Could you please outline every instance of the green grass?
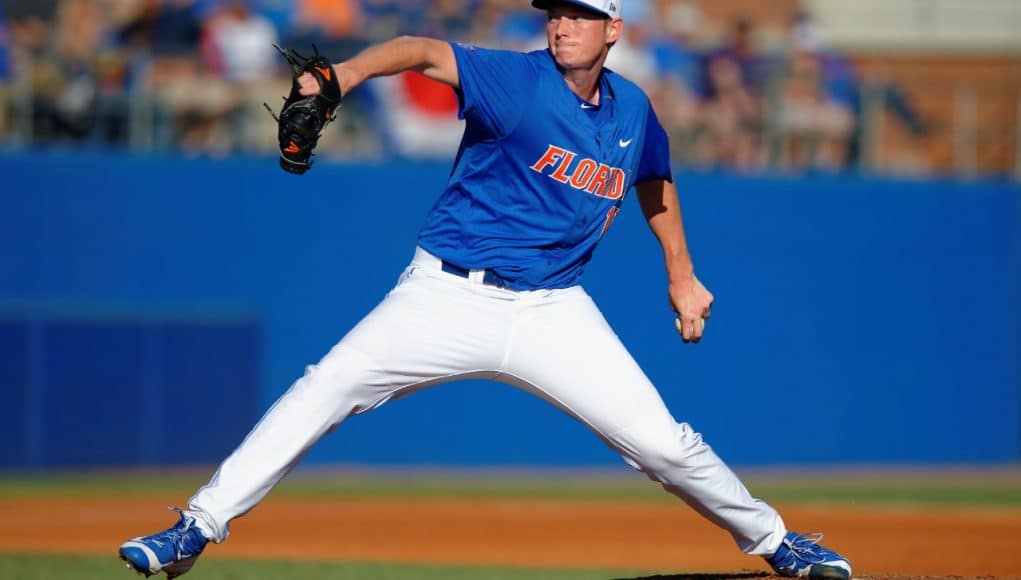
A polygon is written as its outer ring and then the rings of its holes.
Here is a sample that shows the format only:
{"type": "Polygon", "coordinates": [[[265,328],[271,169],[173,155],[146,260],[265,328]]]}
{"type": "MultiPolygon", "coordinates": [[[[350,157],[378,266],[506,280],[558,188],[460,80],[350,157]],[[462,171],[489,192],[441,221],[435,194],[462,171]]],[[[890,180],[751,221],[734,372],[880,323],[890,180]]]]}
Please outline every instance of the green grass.
{"type": "MultiPolygon", "coordinates": [[[[291,475],[272,493],[283,496],[393,498],[491,498],[557,500],[677,501],[638,474],[564,474],[545,476],[539,473],[479,473],[459,474],[396,472],[313,471],[291,475]]],[[[986,506],[1021,507],[1021,472],[1015,469],[985,472],[847,472],[824,474],[751,475],[744,478],[754,495],[772,503],[823,503],[867,505],[986,506]]],[[[0,478],[0,496],[107,495],[122,497],[170,496],[184,499],[206,481],[212,470],[197,471],[57,473],[32,475],[12,474],[0,478]]]]}
{"type": "MultiPolygon", "coordinates": [[[[190,580],[324,580],[338,579],[403,580],[602,580],[613,578],[633,578],[643,575],[639,572],[616,570],[582,570],[481,567],[329,562],[251,561],[210,558],[202,558],[186,577],[190,580]]],[[[124,563],[111,556],[90,556],[15,554],[0,554],[0,578],[7,580],[126,580],[142,578],[125,568],[124,563]]]]}

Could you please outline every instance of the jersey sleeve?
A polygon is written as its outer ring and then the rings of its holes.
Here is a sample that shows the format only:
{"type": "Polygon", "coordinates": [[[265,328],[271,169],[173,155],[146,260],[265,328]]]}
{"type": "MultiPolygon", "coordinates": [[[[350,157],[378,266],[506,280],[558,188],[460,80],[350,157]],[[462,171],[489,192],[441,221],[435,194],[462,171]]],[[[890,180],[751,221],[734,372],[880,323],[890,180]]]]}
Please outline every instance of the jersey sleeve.
{"type": "Polygon", "coordinates": [[[493,137],[501,137],[510,133],[520,121],[529,101],[534,95],[534,88],[538,78],[537,71],[524,53],[502,50],[484,49],[458,43],[451,43],[458,68],[460,88],[458,92],[459,104],[458,117],[482,128],[493,137]]]}
{"type": "Polygon", "coordinates": [[[660,123],[650,103],[646,124],[645,137],[634,184],[639,184],[645,182],[663,180],[673,182],[670,162],[669,141],[665,130],[660,123]]]}

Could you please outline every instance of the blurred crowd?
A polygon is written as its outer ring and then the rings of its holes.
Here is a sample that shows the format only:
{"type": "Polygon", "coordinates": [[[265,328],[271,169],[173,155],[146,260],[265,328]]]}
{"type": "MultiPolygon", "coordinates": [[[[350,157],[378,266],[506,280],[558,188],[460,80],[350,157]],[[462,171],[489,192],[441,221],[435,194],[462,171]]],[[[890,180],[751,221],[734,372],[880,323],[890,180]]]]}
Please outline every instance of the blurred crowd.
{"type": "MultiPolygon", "coordinates": [[[[310,53],[312,45],[336,62],[370,44],[402,34],[425,35],[487,46],[524,50],[545,47],[544,14],[530,7],[528,0],[11,0],[5,0],[0,11],[0,143],[61,143],[180,151],[199,154],[268,153],[276,147],[275,124],[262,106],[265,100],[276,110],[289,87],[289,72],[272,43],[310,53]]],[[[608,66],[637,82],[650,94],[663,124],[668,128],[677,162],[688,167],[752,172],[768,168],[836,170],[854,166],[860,153],[863,88],[850,60],[822,42],[809,13],[795,9],[780,26],[769,27],[745,17],[717,23],[706,18],[697,2],[678,0],[627,0],[625,7],[625,37],[611,49],[608,66]]],[[[396,105],[378,90],[352,92],[339,119],[338,136],[325,145],[327,155],[368,157],[400,154],[392,135],[396,105]]],[[[924,125],[893,85],[877,92],[911,131],[925,131],[924,125]]],[[[419,130],[426,145],[434,128],[419,130]]]]}

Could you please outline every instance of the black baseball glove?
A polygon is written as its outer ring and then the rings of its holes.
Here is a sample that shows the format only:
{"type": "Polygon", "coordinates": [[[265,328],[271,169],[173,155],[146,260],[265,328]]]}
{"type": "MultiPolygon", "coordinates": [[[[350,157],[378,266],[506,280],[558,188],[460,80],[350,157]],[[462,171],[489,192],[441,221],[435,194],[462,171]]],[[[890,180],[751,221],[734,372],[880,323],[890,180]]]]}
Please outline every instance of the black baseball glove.
{"type": "Polygon", "coordinates": [[[278,116],[266,105],[271,114],[278,123],[278,135],[280,150],[280,165],[285,171],[296,174],[302,174],[312,166],[311,157],[321,134],[326,125],[335,119],[337,109],[341,106],[342,98],[341,90],[332,66],[326,57],[320,55],[317,48],[313,45],[314,57],[305,57],[292,50],[284,49],[275,44],[275,48],[282,54],[292,68],[293,73],[291,90],[278,116]],[[305,73],[313,75],[318,82],[321,90],[315,95],[301,95],[298,78],[305,73]]]}

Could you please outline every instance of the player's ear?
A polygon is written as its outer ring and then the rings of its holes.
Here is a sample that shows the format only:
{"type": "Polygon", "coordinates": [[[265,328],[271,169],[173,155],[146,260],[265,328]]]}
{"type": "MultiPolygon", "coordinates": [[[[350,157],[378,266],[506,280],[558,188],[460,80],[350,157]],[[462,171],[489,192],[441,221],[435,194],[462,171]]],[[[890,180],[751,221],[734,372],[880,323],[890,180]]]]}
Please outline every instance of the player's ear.
{"type": "Polygon", "coordinates": [[[623,29],[623,20],[619,18],[609,19],[606,29],[605,42],[608,44],[614,44],[619,38],[623,29]]]}

